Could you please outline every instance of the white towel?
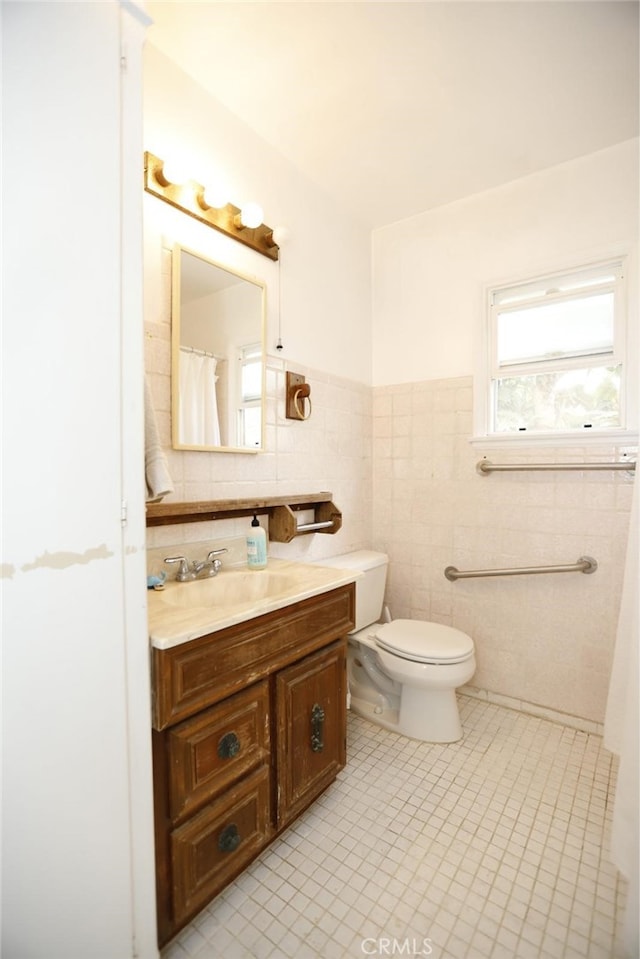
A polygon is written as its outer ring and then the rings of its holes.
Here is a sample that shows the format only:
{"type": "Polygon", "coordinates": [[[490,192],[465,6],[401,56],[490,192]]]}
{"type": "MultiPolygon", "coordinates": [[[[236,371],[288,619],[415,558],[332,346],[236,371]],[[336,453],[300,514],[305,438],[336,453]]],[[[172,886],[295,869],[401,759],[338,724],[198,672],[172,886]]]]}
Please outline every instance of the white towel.
{"type": "Polygon", "coordinates": [[[145,419],[145,458],[146,502],[155,502],[160,500],[166,495],[174,491],[165,454],[160,445],[159,433],[149,385],[145,374],[145,401],[144,405],[145,419]]]}

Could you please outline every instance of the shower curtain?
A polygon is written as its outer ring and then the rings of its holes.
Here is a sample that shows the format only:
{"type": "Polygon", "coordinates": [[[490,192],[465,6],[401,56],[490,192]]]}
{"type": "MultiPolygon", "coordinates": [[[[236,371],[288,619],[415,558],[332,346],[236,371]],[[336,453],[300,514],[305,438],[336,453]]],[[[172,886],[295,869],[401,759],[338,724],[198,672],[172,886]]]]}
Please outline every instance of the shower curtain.
{"type": "Polygon", "coordinates": [[[181,444],[199,446],[220,446],[220,433],[216,393],[216,383],[218,378],[215,373],[217,361],[214,357],[180,348],[179,396],[180,402],[179,429],[179,437],[181,444]]]}
{"type": "Polygon", "coordinates": [[[629,959],[636,959],[640,955],[639,932],[639,821],[640,811],[639,788],[639,665],[640,499],[638,488],[640,476],[636,475],[633,496],[624,580],[614,655],[604,727],[604,746],[620,757],[619,769],[614,806],[611,842],[612,861],[630,883],[624,921],[624,948],[629,959]]]}

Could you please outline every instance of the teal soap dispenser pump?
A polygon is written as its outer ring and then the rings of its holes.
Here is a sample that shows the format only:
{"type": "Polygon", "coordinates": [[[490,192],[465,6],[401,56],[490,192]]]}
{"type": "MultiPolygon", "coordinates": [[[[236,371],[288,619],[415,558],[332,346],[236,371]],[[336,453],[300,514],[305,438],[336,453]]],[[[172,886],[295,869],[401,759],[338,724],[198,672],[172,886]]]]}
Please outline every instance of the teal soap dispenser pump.
{"type": "Polygon", "coordinates": [[[267,554],[266,535],[265,530],[261,527],[255,514],[246,540],[247,550],[247,564],[250,569],[258,570],[266,568],[267,564],[267,554]]]}

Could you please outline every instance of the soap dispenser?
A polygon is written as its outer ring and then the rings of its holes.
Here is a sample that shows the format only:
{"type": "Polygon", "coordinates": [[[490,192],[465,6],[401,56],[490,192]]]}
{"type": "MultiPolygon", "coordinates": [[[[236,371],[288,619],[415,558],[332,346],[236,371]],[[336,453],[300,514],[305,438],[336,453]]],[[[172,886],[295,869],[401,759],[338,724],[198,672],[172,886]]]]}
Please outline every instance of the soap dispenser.
{"type": "Polygon", "coordinates": [[[246,540],[247,548],[247,563],[249,568],[258,570],[266,568],[267,564],[267,554],[266,535],[265,530],[261,527],[255,514],[246,540]]]}

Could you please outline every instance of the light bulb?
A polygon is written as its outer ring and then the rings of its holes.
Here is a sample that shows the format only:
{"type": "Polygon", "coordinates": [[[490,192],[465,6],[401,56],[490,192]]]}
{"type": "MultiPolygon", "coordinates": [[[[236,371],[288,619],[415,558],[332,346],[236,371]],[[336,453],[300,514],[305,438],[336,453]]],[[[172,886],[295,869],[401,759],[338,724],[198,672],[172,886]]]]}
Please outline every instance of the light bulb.
{"type": "Polygon", "coordinates": [[[229,202],[229,191],[223,183],[215,183],[205,187],[204,194],[204,202],[210,207],[217,209],[223,209],[229,202]]]}
{"type": "Polygon", "coordinates": [[[163,162],[162,169],[162,175],[171,185],[181,185],[188,181],[189,176],[183,164],[176,158],[172,158],[163,162]]]}
{"type": "Polygon", "coordinates": [[[256,203],[251,202],[242,207],[240,215],[240,220],[243,226],[250,228],[257,228],[263,221],[264,214],[262,208],[256,203]]]}
{"type": "Polygon", "coordinates": [[[273,239],[275,243],[279,246],[287,242],[290,236],[290,231],[288,227],[284,226],[276,226],[273,231],[273,239]]]}

